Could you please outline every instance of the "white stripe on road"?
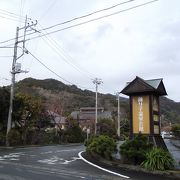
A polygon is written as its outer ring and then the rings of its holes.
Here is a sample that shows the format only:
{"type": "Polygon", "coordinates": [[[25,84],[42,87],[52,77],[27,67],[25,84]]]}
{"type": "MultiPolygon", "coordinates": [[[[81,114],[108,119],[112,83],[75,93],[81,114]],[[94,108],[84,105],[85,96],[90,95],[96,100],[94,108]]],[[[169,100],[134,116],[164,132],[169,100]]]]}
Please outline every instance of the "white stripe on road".
{"type": "Polygon", "coordinates": [[[120,177],[127,178],[127,179],[130,178],[130,177],[117,173],[109,170],[101,167],[88,161],[82,157],[82,155],[81,154],[85,151],[82,151],[78,153],[78,154],[80,158],[81,159],[85,162],[95,167],[104,171],[112,174],[120,177]]]}

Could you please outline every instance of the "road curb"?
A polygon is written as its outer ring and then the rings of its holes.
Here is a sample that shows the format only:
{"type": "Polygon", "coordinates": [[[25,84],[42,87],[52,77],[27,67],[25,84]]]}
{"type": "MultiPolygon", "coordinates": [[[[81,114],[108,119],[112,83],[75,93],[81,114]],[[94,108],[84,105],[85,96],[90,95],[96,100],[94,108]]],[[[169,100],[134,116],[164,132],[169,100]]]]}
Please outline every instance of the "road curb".
{"type": "Polygon", "coordinates": [[[78,153],[78,155],[80,158],[81,159],[85,162],[99,169],[114,175],[128,179],[130,178],[130,177],[117,173],[109,170],[101,167],[87,160],[83,157],[82,156],[81,154],[85,151],[82,151],[78,153]]]}
{"type": "MultiPolygon", "coordinates": [[[[96,161],[105,164],[103,165],[107,165],[113,167],[113,166],[119,169],[129,171],[133,171],[139,173],[137,172],[145,173],[147,176],[148,174],[155,175],[169,178],[170,180],[175,178],[176,179],[180,179],[180,171],[178,170],[161,171],[149,171],[145,169],[138,166],[123,164],[120,163],[115,161],[109,161],[105,159],[98,158],[93,160],[92,159],[92,162],[87,160],[83,157],[81,157],[87,161],[95,165],[97,164],[92,163],[93,162],[96,162],[96,161]]],[[[83,153],[82,151],[81,153],[83,153]]]]}

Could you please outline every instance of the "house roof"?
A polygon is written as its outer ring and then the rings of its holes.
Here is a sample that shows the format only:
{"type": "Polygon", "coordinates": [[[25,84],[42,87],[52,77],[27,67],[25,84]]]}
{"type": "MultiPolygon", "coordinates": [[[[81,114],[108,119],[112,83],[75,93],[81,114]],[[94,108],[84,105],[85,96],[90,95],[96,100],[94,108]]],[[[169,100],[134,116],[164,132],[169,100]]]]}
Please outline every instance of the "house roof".
{"type": "MultiPolygon", "coordinates": [[[[79,120],[89,120],[87,119],[91,120],[95,119],[95,113],[80,113],[79,116],[79,120]]],[[[97,116],[98,114],[98,118],[101,118],[99,119],[103,118],[102,119],[105,118],[111,118],[112,116],[111,117],[111,112],[107,111],[103,111],[105,112],[100,113],[102,112],[98,112],[97,116]]]]}
{"type": "MultiPolygon", "coordinates": [[[[82,111],[89,112],[87,111],[94,112],[96,109],[95,107],[94,107],[84,107],[80,108],[81,113],[82,111]]],[[[104,108],[102,107],[97,107],[97,112],[98,111],[104,111],[104,108]]]]}
{"type": "Polygon", "coordinates": [[[132,82],[127,83],[126,87],[121,91],[121,93],[127,95],[144,94],[156,94],[161,96],[162,95],[167,95],[163,82],[163,80],[162,78],[158,79],[155,79],[145,80],[137,76],[136,77],[132,82]]]}
{"type": "Polygon", "coordinates": [[[64,117],[59,114],[52,111],[48,111],[49,115],[53,116],[53,119],[51,119],[51,122],[55,124],[65,124],[67,121],[66,117],[64,117]]]}
{"type": "MultiPolygon", "coordinates": [[[[71,115],[74,119],[85,120],[94,120],[95,118],[95,113],[94,111],[90,112],[83,112],[79,111],[75,111],[71,113],[71,115]]],[[[110,111],[102,111],[104,112],[98,111],[98,118],[112,118],[112,116],[110,111]]]]}
{"type": "Polygon", "coordinates": [[[162,80],[162,77],[161,79],[157,79],[145,80],[145,82],[149,84],[151,86],[157,89],[162,80]]]}

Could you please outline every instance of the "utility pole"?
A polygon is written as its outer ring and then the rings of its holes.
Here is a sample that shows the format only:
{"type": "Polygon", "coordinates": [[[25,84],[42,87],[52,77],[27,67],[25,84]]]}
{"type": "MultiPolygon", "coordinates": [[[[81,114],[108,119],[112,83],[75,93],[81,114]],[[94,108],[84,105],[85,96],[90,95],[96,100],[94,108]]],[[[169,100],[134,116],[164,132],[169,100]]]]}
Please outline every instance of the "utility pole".
{"type": "Polygon", "coordinates": [[[35,24],[32,21],[31,24],[27,23],[27,15],[25,21],[25,26],[21,28],[17,27],[16,30],[16,36],[15,40],[14,51],[12,67],[12,72],[11,70],[12,77],[11,86],[10,97],[10,101],[8,117],[7,129],[6,138],[6,146],[7,146],[11,145],[9,144],[8,135],[11,129],[12,123],[13,104],[14,94],[15,79],[15,75],[18,73],[23,73],[21,72],[27,73],[27,71],[25,71],[21,70],[21,65],[20,63],[16,63],[18,59],[24,55],[24,52],[28,53],[27,52],[27,50],[25,48],[25,40],[26,32],[27,28],[34,26],[37,24],[37,20],[35,24]],[[22,49],[22,54],[18,57],[17,58],[18,50],[18,45],[19,43],[23,43],[23,47],[19,47],[22,49]],[[19,41],[19,31],[21,30],[24,29],[24,31],[23,40],[19,41]]]}
{"type": "Polygon", "coordinates": [[[118,137],[120,137],[120,95],[119,97],[120,93],[118,92],[115,94],[117,95],[118,105],[118,112],[117,116],[118,114],[117,120],[118,124],[117,133],[118,137]]]}
{"type": "Polygon", "coordinates": [[[17,55],[17,49],[18,41],[19,31],[19,27],[17,27],[16,32],[16,36],[14,48],[14,53],[12,67],[12,73],[11,71],[12,77],[11,84],[10,99],[9,111],[8,116],[7,130],[6,139],[6,146],[9,146],[8,135],[8,134],[11,129],[12,116],[13,108],[14,91],[15,77],[16,72],[15,70],[17,55]]]}
{"type": "Polygon", "coordinates": [[[94,85],[95,83],[96,89],[96,98],[95,111],[95,136],[97,133],[97,98],[98,88],[98,84],[99,86],[102,82],[102,80],[97,78],[96,77],[93,81],[94,85]]]}

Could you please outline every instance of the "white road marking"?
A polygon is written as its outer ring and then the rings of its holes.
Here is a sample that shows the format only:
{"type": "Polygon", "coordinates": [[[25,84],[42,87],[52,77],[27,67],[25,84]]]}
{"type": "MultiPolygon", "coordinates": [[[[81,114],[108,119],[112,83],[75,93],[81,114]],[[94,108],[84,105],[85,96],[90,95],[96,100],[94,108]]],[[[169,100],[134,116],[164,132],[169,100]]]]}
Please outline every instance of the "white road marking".
{"type": "Polygon", "coordinates": [[[72,160],[65,160],[65,162],[61,164],[68,164],[79,159],[81,158],[78,157],[72,157],[72,160]]]}
{"type": "Polygon", "coordinates": [[[70,163],[79,159],[81,158],[77,157],[72,157],[72,160],[66,160],[62,158],[56,157],[58,156],[54,156],[48,159],[46,159],[38,160],[39,163],[45,163],[50,165],[59,164],[65,164],[66,165],[70,163]]]}
{"type": "Polygon", "coordinates": [[[12,158],[8,160],[14,161],[18,161],[20,159],[12,158]]]}
{"type": "Polygon", "coordinates": [[[54,152],[52,151],[49,151],[40,153],[41,154],[50,154],[54,152]]]}
{"type": "Polygon", "coordinates": [[[16,161],[19,160],[18,158],[23,155],[25,155],[24,152],[21,152],[17,153],[11,153],[6,155],[0,156],[0,161],[9,160],[15,161],[16,159],[16,161]]]}
{"type": "Polygon", "coordinates": [[[85,151],[82,151],[78,153],[78,154],[80,158],[81,159],[85,162],[99,169],[112,174],[117,176],[122,177],[127,179],[130,178],[130,177],[117,173],[109,170],[101,167],[90,162],[83,158],[81,154],[85,151]]]}
{"type": "Polygon", "coordinates": [[[49,159],[38,160],[38,162],[42,163],[51,164],[56,164],[57,161],[58,163],[59,158],[56,156],[53,157],[49,159]]]}

